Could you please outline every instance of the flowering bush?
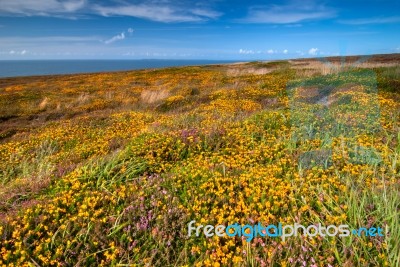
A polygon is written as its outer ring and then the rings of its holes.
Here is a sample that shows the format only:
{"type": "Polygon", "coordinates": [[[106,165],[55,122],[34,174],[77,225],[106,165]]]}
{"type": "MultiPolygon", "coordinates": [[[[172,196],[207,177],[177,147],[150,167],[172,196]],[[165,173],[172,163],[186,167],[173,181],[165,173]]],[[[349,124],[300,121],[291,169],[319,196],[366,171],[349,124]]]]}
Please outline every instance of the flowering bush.
{"type": "MultiPolygon", "coordinates": [[[[399,264],[399,156],[400,138],[398,134],[399,110],[396,93],[382,92],[377,96],[380,107],[380,131],[347,136],[333,135],[329,147],[332,152],[330,166],[303,168],[299,162],[300,155],[308,151],[327,147],[323,134],[310,139],[294,139],[293,134],[297,129],[291,118],[305,114],[303,109],[290,109],[286,86],[296,73],[287,68],[264,75],[227,76],[220,66],[207,68],[193,67],[123,73],[64,76],[43,80],[26,81],[17,78],[15,85],[2,86],[0,97],[2,116],[16,116],[20,123],[30,116],[37,116],[38,122],[27,127],[10,126],[16,134],[4,135],[0,147],[0,266],[269,266],[395,266],[399,264]],[[243,238],[187,236],[187,223],[193,220],[203,224],[257,223],[272,224],[277,222],[310,224],[319,222],[338,225],[344,223],[357,227],[365,225],[387,226],[389,231],[384,238],[295,237],[285,240],[258,237],[248,244],[243,238]],[[168,108],[159,110],[160,103],[140,102],[141,91],[161,87],[173,94],[160,102],[168,108]],[[365,162],[349,162],[356,143],[379,153],[379,161],[365,153],[365,162]],[[18,110],[6,111],[3,104],[13,98],[19,103],[18,110]],[[42,119],[56,110],[63,115],[51,120],[42,119]],[[36,109],[46,94],[46,109],[36,109]],[[33,86],[40,97],[30,98],[33,86]],[[265,99],[274,99],[274,106],[265,105],[265,99]],[[196,88],[195,95],[187,88],[196,88]]],[[[362,104],[366,95],[358,94],[358,99],[362,104]]],[[[352,96],[356,92],[341,92],[352,96]]]]}

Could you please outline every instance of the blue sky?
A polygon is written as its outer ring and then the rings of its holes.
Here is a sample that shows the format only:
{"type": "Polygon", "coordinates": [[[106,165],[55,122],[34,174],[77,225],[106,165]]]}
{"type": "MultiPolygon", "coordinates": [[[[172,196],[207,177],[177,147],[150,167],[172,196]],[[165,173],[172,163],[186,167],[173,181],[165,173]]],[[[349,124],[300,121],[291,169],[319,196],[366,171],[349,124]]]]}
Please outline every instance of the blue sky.
{"type": "Polygon", "coordinates": [[[110,0],[106,1],[80,0],[0,0],[0,59],[149,59],[153,58],[170,59],[262,60],[339,55],[387,53],[400,52],[400,0],[390,1],[383,0],[325,1],[307,0],[303,1],[215,0],[197,2],[182,0],[110,0]]]}

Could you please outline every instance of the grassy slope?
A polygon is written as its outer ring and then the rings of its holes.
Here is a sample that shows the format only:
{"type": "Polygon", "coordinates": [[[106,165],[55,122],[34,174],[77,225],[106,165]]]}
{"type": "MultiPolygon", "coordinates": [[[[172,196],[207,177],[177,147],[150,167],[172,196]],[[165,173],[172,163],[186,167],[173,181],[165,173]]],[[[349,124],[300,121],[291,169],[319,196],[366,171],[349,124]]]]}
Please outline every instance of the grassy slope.
{"type": "Polygon", "coordinates": [[[400,236],[399,219],[399,144],[398,67],[377,69],[382,131],[368,135],[356,135],[353,139],[378,151],[381,156],[379,163],[369,158],[361,165],[347,161],[351,149],[339,145],[344,140],[338,137],[333,140],[333,160],[331,167],[305,169],[297,163],[302,152],[325,146],[324,138],[318,135],[314,141],[295,142],[292,137],[294,129],[290,119],[298,113],[290,109],[286,85],[301,72],[291,69],[287,62],[274,63],[252,63],[234,66],[187,67],[148,71],[5,79],[0,80],[0,184],[0,265],[118,265],[179,266],[183,265],[302,266],[336,266],[400,265],[400,249],[397,241],[400,236]],[[389,226],[390,233],[384,238],[322,238],[301,237],[289,239],[285,242],[272,238],[257,238],[250,243],[238,238],[223,238],[187,237],[187,223],[192,220],[205,224],[264,222],[346,224],[355,227],[370,225],[389,226]],[[252,75],[261,69],[269,74],[252,75]]]}

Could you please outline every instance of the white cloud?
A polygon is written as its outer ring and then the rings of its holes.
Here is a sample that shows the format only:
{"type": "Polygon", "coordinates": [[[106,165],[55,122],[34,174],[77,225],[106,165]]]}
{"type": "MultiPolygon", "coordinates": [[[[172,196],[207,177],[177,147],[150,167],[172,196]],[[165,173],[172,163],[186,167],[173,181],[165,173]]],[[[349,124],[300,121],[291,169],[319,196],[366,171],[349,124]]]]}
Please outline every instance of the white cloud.
{"type": "Polygon", "coordinates": [[[248,50],[240,49],[239,52],[241,54],[254,54],[254,51],[252,50],[248,50]]]}
{"type": "Polygon", "coordinates": [[[197,8],[190,11],[192,14],[197,15],[203,17],[215,19],[221,16],[222,14],[221,12],[213,11],[215,10],[203,9],[197,8]]]}
{"type": "Polygon", "coordinates": [[[288,52],[288,50],[286,48],[284,51],[283,49],[283,54],[287,54],[288,52]]]}
{"type": "Polygon", "coordinates": [[[351,25],[356,25],[375,24],[385,24],[396,23],[400,22],[400,16],[394,16],[390,17],[384,17],[366,18],[354,19],[342,20],[338,20],[339,23],[351,25]]]}
{"type": "Polygon", "coordinates": [[[319,6],[312,1],[306,1],[301,4],[293,1],[285,5],[279,5],[257,6],[250,7],[248,14],[246,18],[241,20],[242,22],[253,23],[261,23],[284,24],[290,24],[297,23],[303,21],[323,19],[331,18],[336,16],[336,11],[333,9],[320,4],[319,6]]]}
{"type": "Polygon", "coordinates": [[[320,49],[316,48],[312,48],[307,52],[311,55],[317,55],[318,54],[318,50],[320,49]]]}
{"type": "Polygon", "coordinates": [[[86,2],[85,0],[76,0],[72,1],[65,1],[62,4],[64,8],[67,12],[73,12],[83,8],[85,6],[86,2]]]}
{"type": "Polygon", "coordinates": [[[14,14],[30,16],[54,16],[66,14],[75,12],[85,7],[86,3],[86,0],[70,0],[66,1],[54,0],[0,0],[0,14],[14,14]]]}
{"type": "Polygon", "coordinates": [[[273,54],[277,52],[271,49],[270,49],[268,50],[267,51],[268,54],[273,54]]]}
{"type": "Polygon", "coordinates": [[[129,27],[127,31],[129,32],[127,33],[131,33],[130,34],[134,32],[134,29],[130,28],[129,27]]]}
{"type": "Polygon", "coordinates": [[[28,52],[25,50],[19,51],[11,50],[9,52],[10,55],[24,55],[28,52]]]}
{"type": "Polygon", "coordinates": [[[222,13],[210,10],[204,9],[195,9],[181,8],[171,5],[166,5],[151,3],[145,3],[141,4],[135,4],[115,6],[102,6],[98,5],[93,8],[96,12],[103,16],[128,16],[151,20],[161,22],[171,23],[172,22],[189,22],[202,21],[219,17],[222,13]]]}
{"type": "Polygon", "coordinates": [[[300,50],[297,50],[296,53],[302,56],[304,55],[304,52],[300,50]]]}
{"type": "Polygon", "coordinates": [[[116,41],[125,39],[125,34],[124,32],[122,33],[117,35],[112,37],[112,38],[109,39],[103,42],[106,44],[110,44],[116,41]]]}
{"type": "Polygon", "coordinates": [[[123,56],[135,56],[135,52],[125,52],[127,53],[123,53],[123,56]]]}
{"type": "Polygon", "coordinates": [[[109,2],[120,3],[112,5],[94,4],[98,1],[78,0],[0,0],[0,15],[36,16],[48,16],[68,18],[76,18],[92,14],[107,16],[128,16],[162,22],[184,22],[205,21],[211,19],[216,19],[223,14],[217,11],[206,8],[201,8],[180,4],[176,4],[172,1],[164,0],[157,0],[139,1],[142,3],[131,4],[127,1],[111,1],[109,2]]]}

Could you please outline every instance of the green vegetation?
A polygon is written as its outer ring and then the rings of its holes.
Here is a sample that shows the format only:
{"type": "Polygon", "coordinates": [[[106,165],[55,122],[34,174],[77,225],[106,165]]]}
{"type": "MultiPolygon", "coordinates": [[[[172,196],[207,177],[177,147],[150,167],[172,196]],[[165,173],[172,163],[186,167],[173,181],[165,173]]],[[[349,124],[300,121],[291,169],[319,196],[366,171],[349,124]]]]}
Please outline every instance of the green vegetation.
{"type": "Polygon", "coordinates": [[[399,191],[400,151],[398,85],[398,67],[376,69],[378,82],[374,98],[379,106],[379,130],[366,133],[357,132],[344,136],[339,133],[327,138],[318,127],[330,127],[333,120],[329,115],[307,123],[293,124],[293,118],[302,118],[324,105],[332,106],[337,114],[348,114],[337,121],[349,124],[364,121],[363,113],[354,112],[354,107],[367,112],[369,107],[368,83],[355,80],[360,70],[341,76],[335,74],[309,79],[286,62],[258,62],[239,65],[222,65],[113,73],[5,79],[0,80],[0,266],[317,266],[400,266],[399,238],[400,198],[399,191]],[[266,224],[287,223],[335,225],[346,224],[354,228],[376,226],[387,230],[385,237],[293,237],[283,241],[279,238],[257,237],[248,244],[243,238],[187,236],[187,223],[192,220],[202,224],[266,224]],[[330,164],[306,166],[301,162],[301,154],[327,147],[332,151],[330,164]],[[313,86],[326,84],[329,79],[335,82],[336,90],[318,92],[313,86]],[[288,88],[298,88],[299,98],[290,98],[288,88]],[[291,108],[291,100],[304,99],[300,107],[291,108]],[[305,133],[314,133],[311,138],[296,138],[295,133],[305,133]],[[351,161],[352,155],[362,153],[362,162],[351,161]],[[375,153],[359,152],[358,145],[375,153]],[[331,98],[321,102],[319,96],[331,98]],[[337,81],[339,76],[349,80],[337,81]]]}

